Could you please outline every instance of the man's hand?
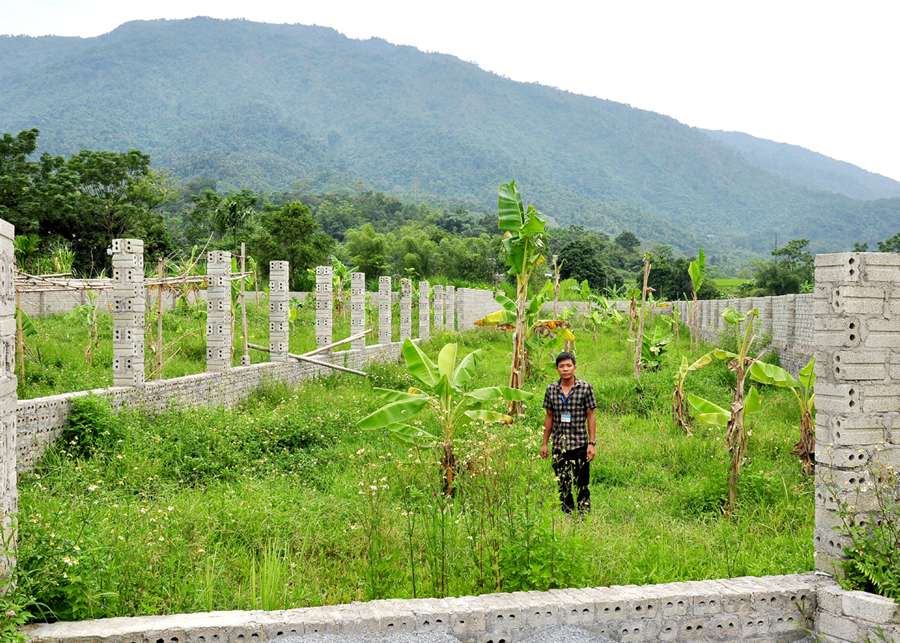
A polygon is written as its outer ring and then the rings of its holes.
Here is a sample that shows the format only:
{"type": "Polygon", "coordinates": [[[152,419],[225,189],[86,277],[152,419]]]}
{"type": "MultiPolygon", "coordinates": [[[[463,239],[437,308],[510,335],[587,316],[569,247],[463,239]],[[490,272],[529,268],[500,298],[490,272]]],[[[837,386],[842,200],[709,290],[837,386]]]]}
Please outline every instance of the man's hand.
{"type": "Polygon", "coordinates": [[[548,446],[545,442],[542,446],[541,451],[541,456],[543,459],[547,459],[549,454],[548,450],[548,446]]]}
{"type": "Polygon", "coordinates": [[[587,453],[586,457],[588,462],[592,461],[595,456],[595,446],[593,445],[588,445],[587,448],[587,453]]]}

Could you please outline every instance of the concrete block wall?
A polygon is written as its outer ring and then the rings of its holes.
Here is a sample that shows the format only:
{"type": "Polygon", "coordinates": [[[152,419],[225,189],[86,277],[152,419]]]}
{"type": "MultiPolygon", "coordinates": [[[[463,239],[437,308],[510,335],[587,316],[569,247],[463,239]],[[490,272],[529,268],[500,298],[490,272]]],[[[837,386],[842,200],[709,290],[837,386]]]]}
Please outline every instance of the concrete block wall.
{"type": "Polygon", "coordinates": [[[660,641],[789,642],[805,637],[803,613],[812,614],[815,609],[817,579],[810,574],[691,582],[649,586],[621,586],[524,592],[438,599],[384,600],[280,611],[228,612],[112,619],[32,626],[26,631],[34,643],[141,643],[152,640],[183,641],[217,640],[221,643],[276,640],[284,636],[389,634],[443,632],[465,643],[512,643],[531,637],[543,630],[563,624],[606,635],[619,643],[660,641]]]}
{"type": "MultiPolygon", "coordinates": [[[[172,406],[189,407],[223,405],[230,406],[244,399],[266,381],[273,380],[293,384],[315,377],[333,374],[331,369],[292,360],[284,362],[269,362],[232,368],[221,372],[205,373],[170,379],[149,381],[138,387],[117,387],[78,392],[18,401],[16,411],[18,420],[14,427],[15,467],[20,471],[30,470],[35,462],[57,440],[66,424],[73,400],[92,393],[108,399],[113,410],[140,409],[152,412],[162,411],[172,406]]],[[[400,343],[373,345],[363,349],[321,354],[316,359],[361,370],[372,361],[400,360],[400,343]]]]}
{"type": "Polygon", "coordinates": [[[0,219],[0,455],[0,530],[0,543],[8,544],[10,555],[0,549],[0,578],[6,578],[15,560],[11,553],[15,551],[16,541],[13,520],[18,508],[16,460],[17,394],[17,378],[15,374],[15,335],[16,331],[15,264],[13,241],[15,236],[14,226],[0,219]]]}

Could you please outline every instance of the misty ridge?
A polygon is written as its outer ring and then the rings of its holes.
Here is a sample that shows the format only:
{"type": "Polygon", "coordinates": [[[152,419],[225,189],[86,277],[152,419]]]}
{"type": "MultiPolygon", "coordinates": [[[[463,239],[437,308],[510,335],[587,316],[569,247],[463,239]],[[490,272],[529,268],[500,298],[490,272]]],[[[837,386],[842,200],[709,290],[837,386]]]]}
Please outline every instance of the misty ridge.
{"type": "Polygon", "coordinates": [[[484,214],[496,208],[496,186],[515,177],[529,199],[557,226],[579,225],[614,235],[631,230],[647,244],[668,243],[680,253],[694,253],[699,245],[737,261],[768,255],[775,239],[809,238],[813,252],[846,250],[855,241],[873,243],[895,234],[900,206],[900,183],[806,150],[736,133],[714,132],[688,127],[667,116],[535,84],[515,82],[449,55],[430,53],[376,39],[352,40],[329,28],[196,18],[188,20],[133,21],[97,38],[2,37],[0,45],[0,129],[12,133],[36,126],[41,132],[39,151],[69,155],[81,149],[141,150],[183,182],[206,176],[222,191],[248,189],[286,190],[299,182],[318,191],[358,186],[425,201],[457,200],[484,214]]]}

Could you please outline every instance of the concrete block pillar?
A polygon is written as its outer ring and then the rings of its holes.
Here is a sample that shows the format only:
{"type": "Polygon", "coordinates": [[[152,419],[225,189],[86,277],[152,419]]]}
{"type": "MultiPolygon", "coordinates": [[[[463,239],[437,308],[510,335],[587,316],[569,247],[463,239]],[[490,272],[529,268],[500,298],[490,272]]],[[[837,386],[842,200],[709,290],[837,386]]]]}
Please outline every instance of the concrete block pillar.
{"type": "Polygon", "coordinates": [[[409,279],[401,279],[401,289],[399,305],[400,307],[400,335],[399,339],[402,343],[406,338],[411,338],[412,316],[412,285],[409,279]]]}
{"type": "Polygon", "coordinates": [[[2,465],[0,469],[0,526],[4,540],[8,545],[10,553],[0,556],[0,578],[6,578],[15,562],[14,554],[16,543],[13,520],[18,508],[16,463],[17,379],[15,373],[15,335],[16,329],[15,310],[15,265],[13,243],[15,233],[14,226],[0,219],[0,448],[2,452],[2,465]]]}
{"type": "Polygon", "coordinates": [[[207,354],[206,358],[207,372],[224,372],[231,369],[232,331],[231,284],[231,253],[226,251],[212,251],[208,253],[207,270],[207,354]]]}
{"type": "MultiPolygon", "coordinates": [[[[366,318],[365,303],[365,273],[359,272],[353,272],[351,276],[350,307],[351,309],[351,336],[365,331],[366,318]]],[[[354,340],[351,344],[351,349],[357,350],[365,348],[366,339],[364,337],[354,340]]]]}
{"type": "Polygon", "coordinates": [[[331,266],[317,266],[316,271],[316,319],[315,324],[317,349],[332,344],[333,312],[333,270],[331,266]]]}
{"type": "Polygon", "coordinates": [[[442,330],[444,329],[444,320],[445,316],[444,303],[444,287],[440,285],[435,285],[433,289],[434,291],[434,325],[437,329],[442,330]]]}
{"type": "Polygon", "coordinates": [[[270,312],[269,319],[270,323],[269,344],[271,362],[284,362],[288,361],[289,345],[289,261],[270,261],[270,312]]]}
{"type": "Polygon", "coordinates": [[[430,319],[431,313],[430,311],[429,282],[425,281],[419,281],[419,338],[427,340],[430,336],[430,319]]]}
{"type": "Polygon", "coordinates": [[[138,386],[144,383],[144,328],[146,304],[144,297],[144,278],[143,241],[135,239],[115,239],[112,241],[113,287],[113,386],[138,386]]]}
{"type": "Polygon", "coordinates": [[[849,538],[833,528],[844,525],[837,514],[837,502],[845,502],[859,513],[858,522],[867,521],[870,511],[877,508],[871,489],[873,480],[872,472],[887,466],[900,469],[900,306],[900,255],[884,253],[819,254],[815,259],[814,332],[816,371],[816,457],[817,463],[815,548],[817,569],[832,572],[834,561],[843,557],[843,547],[850,544],[849,538]]]}
{"type": "Polygon", "coordinates": [[[447,286],[445,290],[445,329],[446,329],[452,332],[456,330],[456,294],[454,286],[447,286]]]}
{"type": "Polygon", "coordinates": [[[392,337],[392,324],[391,305],[392,301],[391,294],[391,277],[382,275],[379,279],[379,295],[378,299],[379,311],[379,344],[387,344],[391,343],[392,337]]]}

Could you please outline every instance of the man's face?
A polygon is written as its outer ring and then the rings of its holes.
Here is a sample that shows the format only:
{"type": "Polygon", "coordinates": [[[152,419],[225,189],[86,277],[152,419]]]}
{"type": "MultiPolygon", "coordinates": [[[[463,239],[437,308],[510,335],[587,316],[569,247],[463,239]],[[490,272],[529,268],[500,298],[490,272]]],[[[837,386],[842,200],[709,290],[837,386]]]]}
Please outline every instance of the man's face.
{"type": "Polygon", "coordinates": [[[561,361],[557,365],[557,370],[559,374],[561,379],[566,380],[573,376],[576,370],[576,366],[574,362],[570,359],[566,359],[561,361]]]}

